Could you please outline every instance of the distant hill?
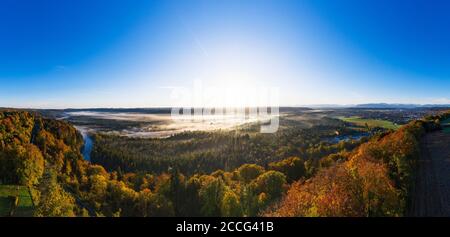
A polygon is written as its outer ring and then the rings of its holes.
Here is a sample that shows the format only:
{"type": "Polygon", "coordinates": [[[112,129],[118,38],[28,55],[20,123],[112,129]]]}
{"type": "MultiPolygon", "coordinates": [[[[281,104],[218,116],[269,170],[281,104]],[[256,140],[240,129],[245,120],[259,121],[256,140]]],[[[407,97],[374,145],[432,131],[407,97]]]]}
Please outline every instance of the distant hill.
{"type": "Polygon", "coordinates": [[[369,108],[386,109],[410,109],[415,108],[422,107],[422,105],[412,104],[397,104],[379,103],[370,103],[366,104],[359,104],[353,107],[360,108],[369,108]]]}
{"type": "Polygon", "coordinates": [[[438,107],[443,108],[450,107],[450,105],[448,104],[427,104],[423,105],[419,104],[397,104],[379,103],[371,103],[367,104],[359,104],[353,107],[360,108],[367,108],[386,109],[404,109],[423,108],[429,108],[438,107]]]}

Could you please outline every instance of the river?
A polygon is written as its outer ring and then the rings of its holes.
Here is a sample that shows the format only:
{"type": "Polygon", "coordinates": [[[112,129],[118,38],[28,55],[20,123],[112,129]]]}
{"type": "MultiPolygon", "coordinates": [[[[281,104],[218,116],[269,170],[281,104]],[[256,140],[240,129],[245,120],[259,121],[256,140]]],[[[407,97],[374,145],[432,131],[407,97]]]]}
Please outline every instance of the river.
{"type": "Polygon", "coordinates": [[[333,137],[327,139],[327,141],[333,144],[339,143],[341,141],[358,140],[364,137],[366,137],[370,136],[370,134],[365,132],[361,132],[361,133],[352,134],[348,135],[341,135],[333,137]]]}
{"type": "Polygon", "coordinates": [[[90,161],[90,158],[91,152],[93,148],[93,141],[91,137],[90,138],[89,133],[85,127],[79,126],[75,126],[76,129],[80,132],[82,136],[84,141],[84,145],[82,150],[82,154],[85,160],[90,161]]]}

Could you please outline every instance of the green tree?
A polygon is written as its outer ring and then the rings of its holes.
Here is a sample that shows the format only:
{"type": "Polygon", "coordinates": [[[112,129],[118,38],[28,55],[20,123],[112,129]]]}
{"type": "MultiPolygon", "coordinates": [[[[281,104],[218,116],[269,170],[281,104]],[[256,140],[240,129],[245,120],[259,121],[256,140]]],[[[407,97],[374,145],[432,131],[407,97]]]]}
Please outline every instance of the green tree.
{"type": "Polygon", "coordinates": [[[119,212],[121,216],[132,216],[136,213],[134,211],[135,201],[138,195],[135,191],[125,185],[125,183],[121,181],[109,181],[106,194],[106,205],[102,202],[103,205],[108,207],[107,212],[103,213],[109,216],[115,213],[119,212]]]}
{"type": "Polygon", "coordinates": [[[256,189],[261,193],[265,193],[269,196],[271,200],[281,197],[281,196],[283,192],[284,186],[286,183],[286,177],[283,173],[276,171],[267,171],[267,172],[261,175],[254,181],[256,186],[256,189]]]}
{"type": "Polygon", "coordinates": [[[173,203],[174,207],[175,215],[178,216],[182,215],[183,210],[182,206],[186,203],[183,199],[185,193],[185,189],[184,176],[180,175],[177,169],[173,169],[170,171],[169,188],[167,198],[173,203]]]}
{"type": "Polygon", "coordinates": [[[273,162],[269,164],[269,169],[273,170],[278,171],[286,175],[288,181],[291,182],[295,181],[299,179],[304,176],[305,176],[305,167],[304,163],[300,158],[296,157],[290,157],[290,158],[277,162],[273,162]]]}
{"type": "Polygon", "coordinates": [[[215,178],[211,176],[208,176],[208,182],[201,188],[199,192],[202,203],[201,212],[203,216],[221,216],[221,211],[220,207],[225,187],[223,180],[220,178],[215,178]]]}
{"type": "Polygon", "coordinates": [[[0,152],[0,169],[1,173],[0,176],[5,183],[19,184],[28,186],[32,186],[37,184],[39,180],[42,176],[44,171],[44,158],[41,153],[39,149],[35,146],[31,144],[27,144],[23,145],[14,145],[14,147],[9,148],[2,152],[0,152]]]}
{"type": "Polygon", "coordinates": [[[38,184],[39,179],[42,177],[44,170],[44,159],[39,149],[34,145],[30,144],[26,144],[23,151],[19,154],[17,158],[19,159],[19,164],[17,168],[17,173],[19,178],[19,182],[24,185],[31,186],[38,184]]]}
{"type": "Polygon", "coordinates": [[[264,168],[258,165],[254,164],[245,164],[243,165],[237,169],[239,175],[242,180],[247,183],[251,182],[253,180],[263,173],[264,173],[264,168]]]}
{"type": "Polygon", "coordinates": [[[157,194],[151,193],[150,190],[146,189],[139,193],[136,203],[137,215],[145,217],[162,217],[175,216],[175,212],[172,203],[166,198],[160,194],[156,193],[157,194]]]}
{"type": "Polygon", "coordinates": [[[183,207],[184,208],[183,213],[186,216],[200,216],[201,202],[199,194],[199,191],[201,187],[201,183],[200,179],[196,176],[193,176],[187,181],[186,186],[186,191],[184,196],[185,204],[183,207]]]}
{"type": "Polygon", "coordinates": [[[75,205],[75,201],[73,197],[68,193],[61,188],[61,186],[55,183],[51,183],[46,192],[42,195],[39,203],[35,212],[35,216],[46,217],[70,217],[75,216],[74,211],[75,205]]]}
{"type": "Polygon", "coordinates": [[[222,216],[231,217],[237,217],[242,216],[243,212],[242,213],[242,208],[240,203],[239,198],[232,190],[229,189],[224,192],[223,197],[221,204],[221,214],[222,216]]]}
{"type": "Polygon", "coordinates": [[[240,196],[241,204],[244,216],[256,216],[258,213],[260,208],[258,200],[257,192],[256,188],[254,184],[252,185],[248,184],[250,185],[246,185],[242,186],[240,196]]]}

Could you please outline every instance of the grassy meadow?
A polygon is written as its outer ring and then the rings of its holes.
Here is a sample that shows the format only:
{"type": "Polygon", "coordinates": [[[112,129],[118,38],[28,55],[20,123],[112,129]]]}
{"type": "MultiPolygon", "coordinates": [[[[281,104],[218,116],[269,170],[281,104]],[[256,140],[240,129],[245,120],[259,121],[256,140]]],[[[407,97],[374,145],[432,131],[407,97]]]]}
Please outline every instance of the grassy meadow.
{"type": "Polygon", "coordinates": [[[0,185],[0,216],[9,216],[14,200],[14,196],[19,198],[18,204],[13,213],[13,216],[32,216],[34,205],[33,207],[33,202],[27,187],[23,186],[11,185],[0,185]]]}
{"type": "Polygon", "coordinates": [[[361,127],[368,126],[372,128],[375,127],[381,127],[381,128],[397,130],[400,126],[390,121],[385,120],[373,119],[366,119],[356,116],[353,116],[349,117],[337,117],[340,119],[346,122],[354,124],[361,127]]]}

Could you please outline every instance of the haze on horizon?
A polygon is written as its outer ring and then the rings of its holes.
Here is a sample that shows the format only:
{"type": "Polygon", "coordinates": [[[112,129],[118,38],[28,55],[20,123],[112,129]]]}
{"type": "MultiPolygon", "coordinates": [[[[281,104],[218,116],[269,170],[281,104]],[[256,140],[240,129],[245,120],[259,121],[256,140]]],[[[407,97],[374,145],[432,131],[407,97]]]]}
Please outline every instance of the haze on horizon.
{"type": "Polygon", "coordinates": [[[0,2],[0,107],[53,108],[132,107],[169,107],[174,105],[170,96],[171,88],[178,87],[190,88],[195,80],[200,80],[207,86],[251,88],[256,87],[277,87],[280,91],[280,105],[287,106],[317,104],[403,103],[412,104],[450,104],[450,14],[450,2],[443,1],[428,2],[424,0],[400,1],[368,1],[347,0],[337,1],[249,0],[129,1],[121,0],[71,1],[44,0],[39,2],[28,0],[5,0],[0,2]]]}

